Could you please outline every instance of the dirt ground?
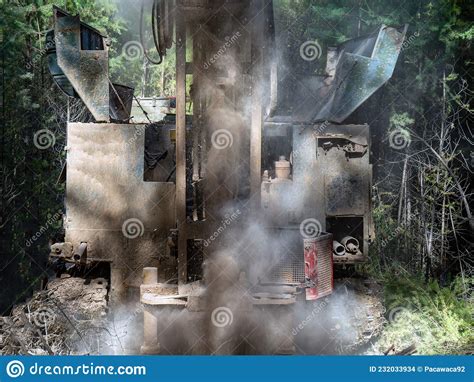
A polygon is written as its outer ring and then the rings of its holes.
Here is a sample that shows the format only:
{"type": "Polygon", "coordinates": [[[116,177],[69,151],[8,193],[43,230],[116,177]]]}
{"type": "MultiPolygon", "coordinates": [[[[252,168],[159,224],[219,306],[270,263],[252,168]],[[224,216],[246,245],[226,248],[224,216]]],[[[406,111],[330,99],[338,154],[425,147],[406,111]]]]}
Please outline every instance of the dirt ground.
{"type": "Polygon", "coordinates": [[[103,279],[86,280],[79,278],[65,276],[51,281],[45,290],[37,292],[27,302],[16,306],[9,317],[2,317],[0,323],[0,351],[2,355],[15,354],[30,354],[34,355],[57,354],[78,354],[91,353],[86,349],[90,346],[88,342],[88,333],[91,329],[102,325],[107,313],[107,281],[103,279]]]}
{"type": "MultiPolygon", "coordinates": [[[[15,307],[10,316],[0,318],[0,354],[19,354],[43,355],[50,354],[136,354],[141,343],[142,329],[142,308],[139,303],[116,308],[112,311],[108,306],[107,295],[108,282],[104,279],[85,280],[81,278],[65,276],[50,282],[46,290],[35,293],[30,300],[15,307]]],[[[310,303],[300,304],[295,310],[292,333],[296,354],[359,354],[365,351],[369,343],[379,335],[385,323],[381,286],[370,280],[350,278],[337,280],[335,290],[332,295],[310,303]]]]}

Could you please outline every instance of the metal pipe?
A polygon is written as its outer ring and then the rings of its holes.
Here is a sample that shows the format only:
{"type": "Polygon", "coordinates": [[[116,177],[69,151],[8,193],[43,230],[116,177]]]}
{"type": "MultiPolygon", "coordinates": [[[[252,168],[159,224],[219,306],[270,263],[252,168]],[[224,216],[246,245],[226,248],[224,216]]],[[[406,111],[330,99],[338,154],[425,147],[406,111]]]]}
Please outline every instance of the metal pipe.
{"type": "MultiPolygon", "coordinates": [[[[158,320],[156,316],[152,313],[144,309],[143,314],[144,323],[143,326],[143,334],[144,332],[143,344],[140,349],[142,354],[158,354],[160,350],[160,346],[158,340],[158,320]]],[[[158,271],[156,267],[144,267],[143,270],[143,284],[148,285],[157,284],[158,280],[158,271]]]]}
{"type": "Polygon", "coordinates": [[[143,269],[143,284],[148,285],[152,284],[156,284],[158,281],[158,271],[156,267],[146,267],[144,268],[143,269]]]}
{"type": "MultiPolygon", "coordinates": [[[[263,119],[262,96],[262,91],[261,80],[263,71],[262,68],[262,61],[263,31],[264,22],[262,13],[259,11],[252,22],[251,38],[252,88],[251,100],[252,104],[250,134],[250,185],[252,200],[255,208],[254,211],[258,209],[260,201],[262,154],[262,137],[263,119]]],[[[265,8],[262,0],[254,2],[255,9],[262,10],[265,8]]]]}
{"type": "Polygon", "coordinates": [[[333,253],[338,256],[342,256],[345,255],[346,250],[344,246],[339,242],[337,241],[333,241],[333,253]]]}
{"type": "Polygon", "coordinates": [[[74,255],[74,260],[83,264],[85,264],[87,261],[87,243],[85,242],[81,242],[77,251],[74,255]]]}
{"type": "MultiPolygon", "coordinates": [[[[145,57],[150,63],[155,64],[161,64],[162,60],[162,56],[160,47],[156,46],[159,55],[159,60],[155,60],[149,56],[145,43],[143,27],[144,21],[144,12],[145,2],[143,2],[141,7],[140,14],[140,20],[139,31],[140,43],[143,49],[143,53],[145,57]]],[[[155,40],[156,38],[155,34],[156,24],[156,0],[152,7],[152,12],[153,36],[155,40]]],[[[156,45],[156,40],[154,44],[156,45]]]]}
{"type": "Polygon", "coordinates": [[[181,286],[187,283],[187,255],[186,212],[186,121],[186,74],[185,70],[186,64],[186,25],[184,12],[178,11],[176,22],[176,199],[175,197],[177,228],[179,232],[178,237],[178,285],[181,286]]]}
{"type": "Polygon", "coordinates": [[[349,252],[353,254],[355,254],[358,252],[359,246],[359,241],[355,238],[351,236],[346,236],[341,240],[341,244],[345,247],[347,252],[349,252]]]}

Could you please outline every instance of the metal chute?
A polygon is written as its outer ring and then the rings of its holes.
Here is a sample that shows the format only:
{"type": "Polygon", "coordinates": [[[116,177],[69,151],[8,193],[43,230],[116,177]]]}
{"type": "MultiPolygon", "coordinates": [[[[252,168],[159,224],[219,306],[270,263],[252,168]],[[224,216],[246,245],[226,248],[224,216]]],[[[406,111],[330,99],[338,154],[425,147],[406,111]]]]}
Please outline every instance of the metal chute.
{"type": "Polygon", "coordinates": [[[367,36],[349,40],[339,46],[328,49],[326,76],[307,76],[300,81],[301,86],[297,88],[289,105],[285,105],[284,109],[291,110],[292,117],[298,122],[311,123],[325,121],[341,123],[348,117],[364,102],[391,78],[406,34],[407,26],[396,28],[382,25],[378,30],[367,36]]]}
{"type": "Polygon", "coordinates": [[[81,99],[92,114],[97,122],[107,122],[114,121],[127,122],[130,117],[134,89],[123,85],[114,84],[109,80],[108,65],[108,49],[106,37],[94,28],[80,21],[80,17],[71,15],[55,6],[54,11],[54,29],[47,33],[46,40],[48,66],[55,82],[58,86],[67,96],[81,99]]]}

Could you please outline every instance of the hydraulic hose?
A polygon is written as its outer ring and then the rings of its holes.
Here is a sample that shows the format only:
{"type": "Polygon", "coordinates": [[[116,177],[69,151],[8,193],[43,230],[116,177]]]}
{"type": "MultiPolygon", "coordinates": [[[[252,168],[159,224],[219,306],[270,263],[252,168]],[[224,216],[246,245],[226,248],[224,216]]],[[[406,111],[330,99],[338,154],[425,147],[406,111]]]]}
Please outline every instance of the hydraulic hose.
{"type": "Polygon", "coordinates": [[[157,4],[159,0],[155,0],[153,4],[152,11],[152,25],[153,37],[156,49],[159,55],[159,60],[152,59],[149,55],[145,45],[143,29],[144,8],[145,6],[144,1],[142,4],[140,14],[140,28],[139,32],[140,38],[140,42],[143,48],[144,55],[149,62],[156,65],[161,64],[163,60],[163,57],[160,49],[159,40],[159,28],[157,25],[157,14],[159,6],[157,4]]]}

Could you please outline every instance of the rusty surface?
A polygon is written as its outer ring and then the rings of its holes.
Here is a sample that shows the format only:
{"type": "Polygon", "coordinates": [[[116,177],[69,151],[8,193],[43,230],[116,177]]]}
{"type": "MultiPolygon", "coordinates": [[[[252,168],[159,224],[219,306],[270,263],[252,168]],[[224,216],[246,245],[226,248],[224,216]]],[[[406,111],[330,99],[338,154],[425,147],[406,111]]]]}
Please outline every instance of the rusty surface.
{"type": "Polygon", "coordinates": [[[323,99],[315,106],[311,119],[315,121],[322,121],[327,120],[340,123],[345,119],[359,106],[364,102],[378,89],[391,78],[405,35],[406,27],[400,30],[382,25],[378,31],[369,36],[348,41],[338,48],[339,58],[337,63],[335,76],[328,89],[323,90],[323,99]]]}
{"type": "Polygon", "coordinates": [[[382,25],[378,30],[367,36],[350,40],[328,51],[328,61],[329,67],[326,68],[327,75],[323,76],[317,75],[303,77],[300,81],[301,85],[296,88],[294,93],[289,101],[290,105],[280,105],[281,110],[279,114],[284,115],[286,110],[291,110],[290,114],[294,122],[320,122],[325,121],[341,123],[349,116],[377,90],[391,78],[404,40],[407,26],[399,29],[382,25]]]}
{"type": "Polygon", "coordinates": [[[181,285],[187,282],[187,243],[186,220],[186,75],[185,71],[186,57],[186,26],[183,14],[179,13],[176,19],[176,220],[178,231],[178,280],[181,285]]]}
{"type": "Polygon", "coordinates": [[[108,68],[108,48],[104,42],[102,50],[81,50],[81,24],[79,16],[70,16],[55,8],[55,40],[57,63],[71,84],[75,91],[83,101],[96,120],[100,122],[109,122],[109,91],[108,68]]]}
{"type": "MultiPolygon", "coordinates": [[[[282,227],[296,226],[306,219],[316,219],[323,231],[328,231],[336,235],[334,240],[339,240],[348,235],[355,235],[350,229],[338,229],[336,233],[327,229],[327,220],[333,217],[344,218],[348,217],[361,219],[362,229],[359,239],[361,246],[361,254],[347,256],[339,256],[334,260],[352,262],[362,260],[367,253],[372,233],[371,200],[372,165],[370,163],[368,147],[370,143],[369,125],[344,125],[322,124],[311,126],[302,126],[296,125],[289,127],[293,138],[292,167],[292,180],[275,179],[262,182],[262,212],[269,225],[282,227]]],[[[265,129],[274,129],[276,126],[270,126],[265,129]]]]}
{"type": "Polygon", "coordinates": [[[87,124],[73,123],[68,125],[68,139],[66,201],[67,216],[66,229],[66,241],[72,243],[76,249],[81,242],[87,242],[87,257],[89,261],[110,261],[113,269],[122,269],[123,283],[136,286],[141,284],[142,269],[146,266],[157,266],[158,262],[168,253],[166,243],[169,230],[175,226],[174,209],[175,185],[171,183],[147,182],[143,181],[144,161],[144,134],[128,125],[108,124],[87,124]],[[135,219],[139,229],[137,238],[126,237],[123,232],[124,224],[128,219],[135,219]]]}
{"type": "Polygon", "coordinates": [[[305,280],[308,285],[306,289],[306,300],[315,300],[331,294],[334,286],[333,279],[332,243],[332,234],[328,234],[324,233],[318,237],[304,240],[304,252],[305,274],[305,280]]]}
{"type": "Polygon", "coordinates": [[[156,283],[157,284],[152,284],[148,285],[142,284],[140,287],[140,292],[141,294],[150,293],[158,295],[165,296],[177,295],[178,293],[177,286],[176,284],[172,284],[156,283]]]}

